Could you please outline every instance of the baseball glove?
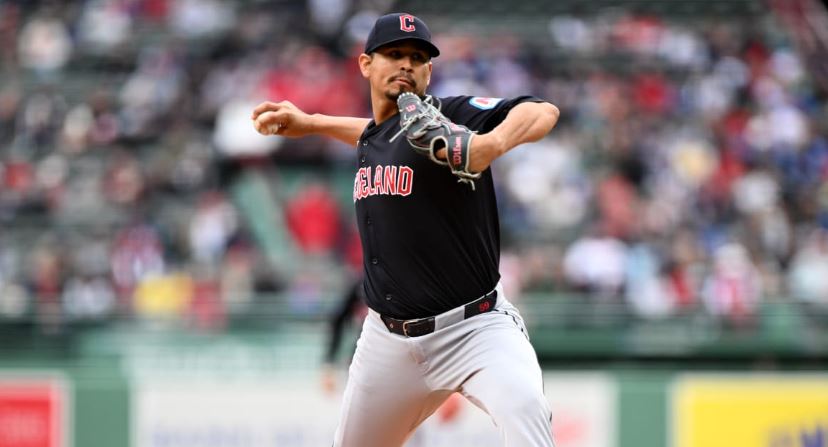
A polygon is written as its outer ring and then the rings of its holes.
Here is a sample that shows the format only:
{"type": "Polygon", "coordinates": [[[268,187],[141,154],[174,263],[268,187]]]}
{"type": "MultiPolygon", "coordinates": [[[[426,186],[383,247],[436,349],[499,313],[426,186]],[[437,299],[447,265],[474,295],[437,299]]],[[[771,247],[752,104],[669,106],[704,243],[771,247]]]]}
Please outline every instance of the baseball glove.
{"type": "Polygon", "coordinates": [[[468,168],[470,156],[470,145],[475,133],[463,126],[455,124],[447,118],[435,107],[431,103],[431,95],[424,102],[418,95],[408,92],[404,92],[399,95],[397,102],[400,115],[401,130],[389,140],[393,141],[400,135],[405,134],[407,140],[415,151],[430,158],[435,163],[449,166],[453,174],[458,177],[458,182],[468,183],[474,191],[474,180],[480,177],[481,173],[471,173],[468,168]],[[440,160],[435,154],[442,148],[447,148],[446,161],[440,160]]]}

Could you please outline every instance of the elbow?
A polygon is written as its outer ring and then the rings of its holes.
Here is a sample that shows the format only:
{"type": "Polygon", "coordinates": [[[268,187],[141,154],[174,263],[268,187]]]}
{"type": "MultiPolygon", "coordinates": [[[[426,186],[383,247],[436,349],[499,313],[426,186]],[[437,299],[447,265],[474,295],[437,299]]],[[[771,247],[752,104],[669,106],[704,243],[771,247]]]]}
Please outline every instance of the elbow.
{"type": "Polygon", "coordinates": [[[547,102],[535,103],[538,109],[536,109],[537,113],[534,118],[534,123],[532,133],[531,141],[537,141],[545,137],[556,125],[561,111],[554,105],[547,102]]]}

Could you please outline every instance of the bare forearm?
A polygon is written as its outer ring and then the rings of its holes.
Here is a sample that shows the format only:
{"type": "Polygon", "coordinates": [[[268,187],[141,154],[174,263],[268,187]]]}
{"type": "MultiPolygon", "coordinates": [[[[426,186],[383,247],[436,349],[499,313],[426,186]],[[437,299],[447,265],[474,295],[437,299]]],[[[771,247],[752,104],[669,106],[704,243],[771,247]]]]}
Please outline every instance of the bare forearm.
{"type": "Polygon", "coordinates": [[[320,114],[307,114],[289,101],[274,102],[265,101],[255,107],[251,116],[254,128],[263,135],[277,135],[292,138],[299,138],[311,135],[322,135],[342,141],[350,145],[355,145],[358,139],[370,120],[366,118],[362,118],[342,116],[332,116],[320,114]]]}
{"type": "Polygon", "coordinates": [[[500,124],[488,134],[500,149],[500,155],[523,143],[538,141],[553,129],[559,116],[559,111],[556,106],[549,103],[523,103],[514,107],[500,124]]]}
{"type": "Polygon", "coordinates": [[[560,113],[557,107],[549,103],[522,103],[514,107],[503,121],[489,133],[476,136],[473,143],[475,147],[470,162],[470,169],[474,172],[479,172],[486,169],[494,160],[520,144],[537,141],[541,139],[553,129],[557,122],[560,113]]]}
{"type": "Polygon", "coordinates": [[[311,116],[312,133],[322,135],[336,139],[350,145],[355,145],[363,131],[370,121],[366,118],[331,116],[316,113],[311,116]]]}

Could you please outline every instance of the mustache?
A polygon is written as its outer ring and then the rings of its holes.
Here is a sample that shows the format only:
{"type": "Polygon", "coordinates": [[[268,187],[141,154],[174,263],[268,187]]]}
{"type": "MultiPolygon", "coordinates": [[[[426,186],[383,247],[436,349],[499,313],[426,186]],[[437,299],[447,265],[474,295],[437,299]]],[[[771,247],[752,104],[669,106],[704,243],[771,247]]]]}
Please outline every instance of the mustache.
{"type": "Polygon", "coordinates": [[[393,82],[397,80],[403,80],[410,84],[414,87],[416,87],[416,81],[411,77],[404,74],[398,74],[389,78],[389,83],[393,82]]]}

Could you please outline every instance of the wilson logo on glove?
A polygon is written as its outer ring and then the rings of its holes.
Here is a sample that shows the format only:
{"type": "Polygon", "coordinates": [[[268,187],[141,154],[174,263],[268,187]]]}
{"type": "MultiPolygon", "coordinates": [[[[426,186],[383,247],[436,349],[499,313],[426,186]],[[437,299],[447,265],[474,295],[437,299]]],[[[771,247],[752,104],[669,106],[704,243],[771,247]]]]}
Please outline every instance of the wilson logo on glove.
{"type": "Polygon", "coordinates": [[[452,148],[452,165],[459,165],[463,162],[462,147],[462,139],[459,137],[455,137],[454,145],[452,148]]]}

